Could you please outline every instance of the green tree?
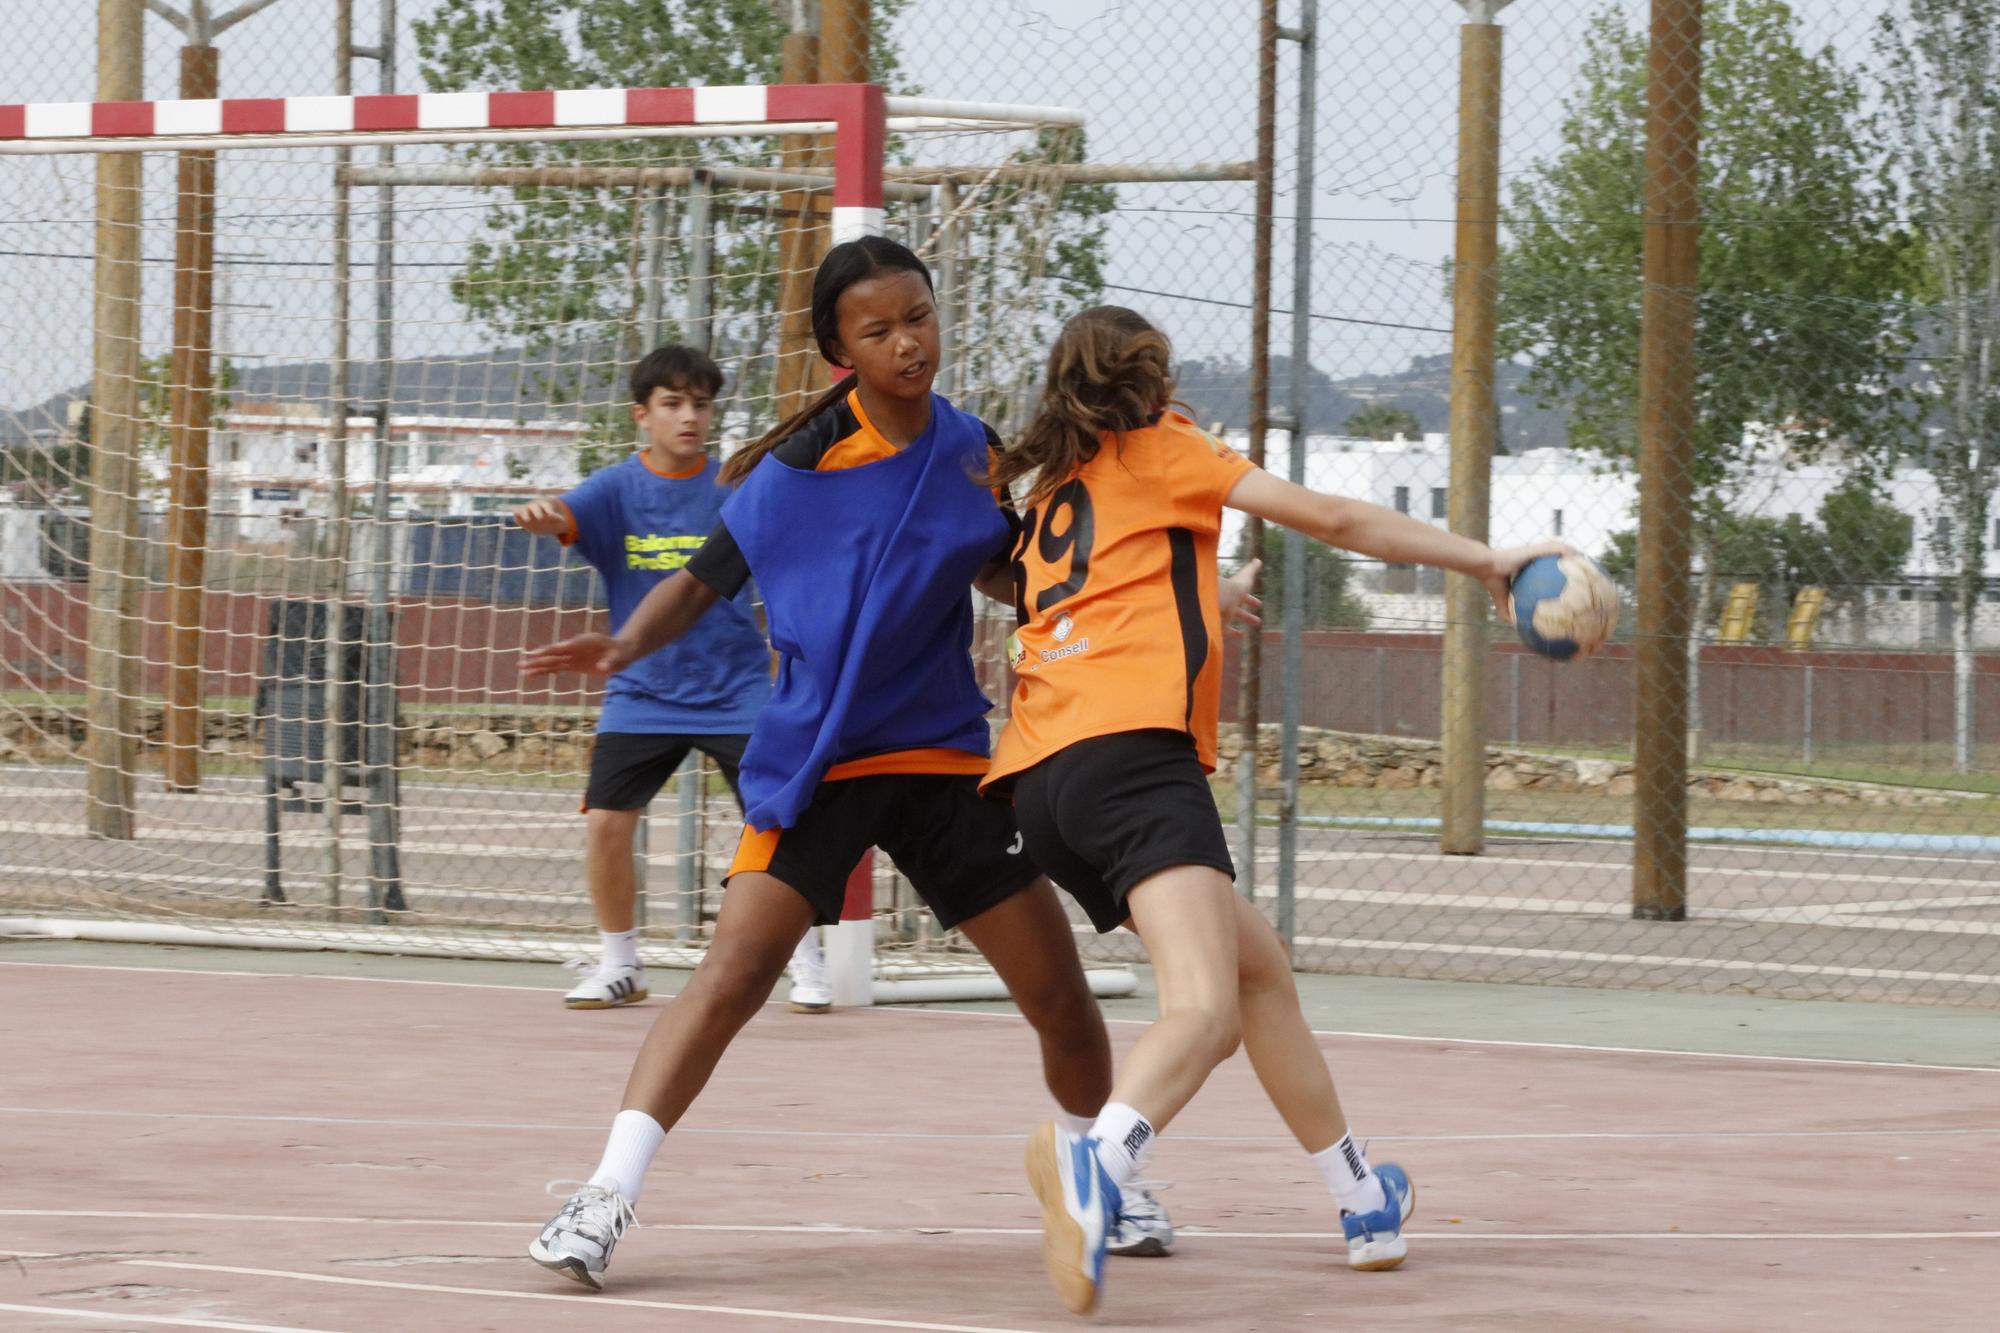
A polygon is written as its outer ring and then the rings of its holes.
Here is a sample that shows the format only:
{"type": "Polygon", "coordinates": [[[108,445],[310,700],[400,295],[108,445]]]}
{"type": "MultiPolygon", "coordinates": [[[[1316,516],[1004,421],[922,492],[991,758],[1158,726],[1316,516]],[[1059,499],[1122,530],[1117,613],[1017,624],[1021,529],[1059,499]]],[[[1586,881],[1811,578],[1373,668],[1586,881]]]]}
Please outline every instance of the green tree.
{"type": "MultiPolygon", "coordinates": [[[[1724,536],[1733,484],[1750,452],[1745,427],[1766,422],[1790,457],[1809,458],[1833,441],[1855,451],[1885,447],[1905,430],[1893,384],[1911,337],[1902,298],[1911,266],[1890,195],[1882,185],[1877,127],[1861,83],[1831,49],[1805,50],[1793,10],[1784,0],[1710,0],[1706,16],[1700,199],[1704,230],[1695,352],[1699,371],[1691,461],[1700,548],[1724,536]]],[[[1647,42],[1618,5],[1596,15],[1585,35],[1581,91],[1567,103],[1558,152],[1530,169],[1512,190],[1500,270],[1500,352],[1531,360],[1527,387],[1547,405],[1561,403],[1571,410],[1570,443],[1630,467],[1636,456],[1647,42]]]]}
{"type": "MultiPolygon", "coordinates": [[[[1302,623],[1306,629],[1367,629],[1370,623],[1369,613],[1350,587],[1351,563],[1341,552],[1307,539],[1305,547],[1302,623]]],[[[1258,595],[1263,603],[1262,617],[1267,625],[1276,626],[1284,613],[1284,578],[1285,560],[1284,531],[1275,525],[1267,525],[1264,535],[1263,568],[1258,581],[1258,595]]]]}
{"type": "Polygon", "coordinates": [[[1406,408],[1384,403],[1373,403],[1351,414],[1342,428],[1349,436],[1381,441],[1393,440],[1399,434],[1409,439],[1420,439],[1423,433],[1422,425],[1415,414],[1406,408]]]}
{"type": "Polygon", "coordinates": [[[1887,582],[1900,577],[1913,543],[1914,519],[1883,499],[1868,479],[1857,474],[1827,496],[1819,508],[1819,524],[1826,541],[1828,567],[1812,580],[1828,588],[1831,594],[1853,597],[1866,585],[1887,582]]]}
{"type": "MultiPolygon", "coordinates": [[[[619,398],[616,365],[639,351],[648,249],[659,258],[658,284],[669,294],[684,290],[690,247],[680,243],[686,202],[678,187],[522,187],[500,190],[451,288],[459,303],[497,338],[566,351],[598,370],[584,375],[585,464],[608,459],[611,445],[630,442],[630,424],[619,398]],[[665,245],[647,246],[648,231],[667,237],[665,245]]],[[[777,81],[792,5],[765,0],[444,0],[415,27],[423,78],[434,90],[763,84],[777,81]]],[[[1105,215],[1114,201],[1102,186],[1057,190],[987,180],[962,189],[959,350],[969,386],[991,392],[971,404],[1003,418],[1024,399],[1026,378],[1053,320],[1101,294],[1105,215]]],[[[723,416],[736,421],[767,394],[777,336],[779,214],[777,195],[739,191],[717,209],[712,299],[716,351],[737,364],[723,416]]],[[[760,135],[739,139],[643,139],[486,145],[462,150],[466,160],[500,166],[779,167],[779,141],[760,135]]],[[[892,27],[909,0],[876,0],[871,7],[871,78],[907,92],[892,27]]],[[[1081,160],[1081,136],[1049,133],[1014,155],[1019,162],[1081,160]]],[[[658,336],[678,337],[676,300],[669,296],[658,336]]],[[[902,207],[891,201],[892,231],[902,207]]]]}
{"type": "Polygon", "coordinates": [[[1939,479],[1950,517],[1939,529],[1941,554],[1953,567],[1957,769],[1965,771],[1972,761],[1973,623],[1983,585],[1988,525],[2000,479],[2000,221],[1993,212],[2000,193],[2000,7],[1991,0],[1911,0],[1878,22],[1876,46],[1893,146],[1893,168],[1906,184],[1929,306],[1923,321],[1925,341],[1935,349],[1935,381],[1923,387],[1923,406],[1946,422],[1938,433],[1920,432],[1911,452],[1939,479]]]}

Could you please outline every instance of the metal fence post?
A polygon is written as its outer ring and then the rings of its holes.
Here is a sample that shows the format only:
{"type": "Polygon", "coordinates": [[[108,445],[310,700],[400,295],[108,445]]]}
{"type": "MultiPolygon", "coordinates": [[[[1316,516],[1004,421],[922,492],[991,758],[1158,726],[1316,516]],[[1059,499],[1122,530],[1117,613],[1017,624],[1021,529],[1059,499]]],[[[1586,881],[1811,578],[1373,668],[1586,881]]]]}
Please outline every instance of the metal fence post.
{"type": "Polygon", "coordinates": [[[676,791],[678,819],[677,890],[674,934],[678,943],[693,940],[698,925],[700,826],[698,801],[702,779],[702,761],[699,753],[690,753],[679,772],[676,791]]]}
{"type": "MultiPolygon", "coordinates": [[[[1317,0],[1304,0],[1298,28],[1282,33],[1298,43],[1300,49],[1291,351],[1288,402],[1290,437],[1288,471],[1291,482],[1302,485],[1306,482],[1312,242],[1316,100],[1316,44],[1317,0]]],[[[1286,529],[1285,545],[1281,727],[1281,799],[1276,929],[1289,941],[1295,933],[1296,850],[1299,795],[1299,744],[1302,668],[1305,538],[1295,530],[1286,529]]]]}

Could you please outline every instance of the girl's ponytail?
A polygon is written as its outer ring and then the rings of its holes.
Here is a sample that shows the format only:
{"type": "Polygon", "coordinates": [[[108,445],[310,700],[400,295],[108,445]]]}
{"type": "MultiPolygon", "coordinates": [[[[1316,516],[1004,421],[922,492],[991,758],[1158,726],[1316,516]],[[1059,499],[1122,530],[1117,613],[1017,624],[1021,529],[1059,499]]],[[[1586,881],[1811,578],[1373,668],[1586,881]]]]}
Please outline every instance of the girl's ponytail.
{"type": "Polygon", "coordinates": [[[805,427],[809,422],[841,401],[849,391],[847,381],[836,382],[804,408],[785,420],[754,442],[732,453],[724,462],[718,474],[718,481],[725,485],[736,485],[746,478],[756,465],[786,439],[805,427]]]}

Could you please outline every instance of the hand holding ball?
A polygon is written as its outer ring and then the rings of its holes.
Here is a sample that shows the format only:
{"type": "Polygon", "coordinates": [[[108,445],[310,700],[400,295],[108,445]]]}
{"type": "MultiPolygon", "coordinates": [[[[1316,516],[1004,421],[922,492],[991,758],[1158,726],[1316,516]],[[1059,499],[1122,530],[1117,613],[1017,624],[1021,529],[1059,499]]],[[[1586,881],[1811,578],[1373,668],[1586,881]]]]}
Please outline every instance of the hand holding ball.
{"type": "Polygon", "coordinates": [[[1580,554],[1541,555],[1520,568],[1510,582],[1515,625],[1521,641],[1536,653],[1560,661],[1595,653],[1611,635],[1619,617],[1619,598],[1615,585],[1595,562],[1580,554]]]}

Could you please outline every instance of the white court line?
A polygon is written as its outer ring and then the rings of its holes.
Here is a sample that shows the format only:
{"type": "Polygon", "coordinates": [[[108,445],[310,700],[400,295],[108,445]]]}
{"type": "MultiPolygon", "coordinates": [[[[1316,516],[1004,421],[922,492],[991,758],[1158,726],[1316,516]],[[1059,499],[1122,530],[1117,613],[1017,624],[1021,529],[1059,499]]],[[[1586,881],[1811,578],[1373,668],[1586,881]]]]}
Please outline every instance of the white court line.
{"type": "MultiPolygon", "coordinates": [[[[1803,880],[1824,884],[1831,880],[1843,883],[1979,886],[1988,882],[1987,876],[1976,872],[1962,877],[1877,874],[1777,869],[1758,867],[1705,866],[1689,864],[1691,874],[1740,878],[1803,880]]],[[[1298,854],[1299,862],[1324,862],[1370,860],[1420,862],[1448,868],[1461,875],[1466,874],[1465,858],[1432,853],[1330,849],[1298,854]]],[[[1618,861],[1503,856],[1490,858],[1481,866],[1483,876],[1492,874],[1500,868],[1575,869],[1630,872],[1630,859],[1618,861]]],[[[1987,862],[1970,858],[1954,862],[1979,873],[1987,862]]]]}
{"type": "MultiPolygon", "coordinates": [[[[1495,893],[1431,892],[1420,890],[1358,889],[1322,886],[1299,889],[1297,901],[1460,911],[1490,911],[1597,917],[1628,922],[1631,909],[1629,899],[1572,899],[1525,897],[1495,893]]],[[[1913,917],[1892,917],[1852,911],[1842,904],[1798,904],[1767,907],[1701,907],[1697,921],[1728,923],[1742,922],[1881,932],[1923,932],[1964,934],[2000,934],[2000,923],[1913,917]]],[[[1993,899],[1990,894],[1913,900],[1910,906],[1929,904],[1946,907],[1980,906],[1993,899]]]]}
{"type": "Polygon", "coordinates": [[[775,1309],[712,1305],[615,1297],[603,1294],[577,1295],[397,1281],[280,1270],[153,1260],[127,1260],[121,1262],[140,1267],[227,1274],[390,1290],[494,1297],[506,1299],[584,1304],[593,1307],[614,1306],[749,1318],[775,1319],[850,1327],[925,1330],[941,1333],[1030,1333],[1019,1329],[853,1316],[830,1315],[775,1309]]]}
{"type": "Polygon", "coordinates": [[[138,1324],[238,1331],[242,1333],[333,1333],[329,1330],[307,1328],[303,1326],[275,1325],[189,1317],[178,1317],[136,1314],[123,1311],[78,1309],[6,1303],[0,1303],[0,1311],[59,1316],[115,1324],[138,1324]]]}
{"type": "MultiPolygon", "coordinates": [[[[1407,1231],[1411,1241],[2000,1241],[2000,1231],[1407,1231]]],[[[241,1213],[121,1213],[67,1209],[0,1209],[0,1217],[93,1217],[115,1221],[227,1221],[231,1223],[311,1223],[349,1227],[445,1227],[529,1231],[543,1224],[538,1221],[499,1221],[458,1217],[311,1217],[241,1213]]],[[[639,1231],[679,1231],[749,1235],[1042,1235],[1041,1227],[861,1227],[827,1223],[642,1223],[639,1231]]],[[[1339,1231],[1227,1231],[1196,1226],[1175,1228],[1185,1235],[1225,1241],[1339,1241],[1339,1231]]],[[[155,1267],[205,1267],[147,1259],[110,1259],[110,1263],[138,1263],[155,1267]]],[[[227,1274],[255,1269],[215,1269],[227,1274]]]]}
{"type": "Polygon", "coordinates": [[[1782,963],[1768,960],[1699,958],[1426,941],[1406,941],[1329,937],[1296,937],[1294,944],[1386,952],[1493,957],[1556,962],[1583,962],[1735,972],[1778,972],[1795,975],[1852,977],[1862,979],[1964,983],[1985,986],[2000,986],[2000,975],[1782,963]]]}
{"type": "MultiPolygon", "coordinates": [[[[1370,1141],[1388,1143],[1466,1143],[1540,1141],[1639,1141],[1966,1137],[2000,1136],[2000,1126],[1957,1126],[1953,1127],[1796,1130],[1563,1131],[1438,1134],[1372,1133],[1370,1141]]],[[[188,1112],[58,1107],[0,1106],[0,1114],[82,1119],[103,1118],[206,1122],[304,1124],[366,1128],[395,1128],[464,1131],[600,1133],[603,1124],[496,1122],[243,1112],[188,1112]]],[[[1020,1142],[1023,1132],[956,1132],[868,1130],[818,1130],[675,1126],[673,1135],[783,1139],[1020,1142]]],[[[1175,1135],[1175,1143],[1290,1144],[1294,1139],[1285,1135],[1175,1135]]],[[[20,1211],[0,1208],[0,1217],[20,1211]]]]}
{"type": "MultiPolygon", "coordinates": [[[[1507,1049],[1554,1050],[1575,1053],[1872,1069],[1876,1070],[2000,1074],[2000,1066],[1977,1066],[1832,1057],[1771,1055],[1754,1053],[1697,1051],[1596,1044],[1342,1030],[1313,1029],[1314,1037],[1420,1043],[1438,1046],[1480,1046],[1507,1049]]],[[[259,972],[73,963],[50,963],[0,959],[0,967],[34,967],[166,974],[212,978],[244,977],[390,984],[548,993],[549,987],[514,984],[455,982],[369,976],[259,972]]],[[[1022,1021],[1018,1013],[997,1010],[953,1009],[895,1006],[884,1017],[906,1016],[1022,1021]]],[[[1149,1027],[1153,1020],[1106,1017],[1106,1024],[1149,1027]]],[[[1714,966],[1711,960],[1667,960],[1714,966]]],[[[766,1005],[785,1003],[774,999],[766,1005]]]]}

